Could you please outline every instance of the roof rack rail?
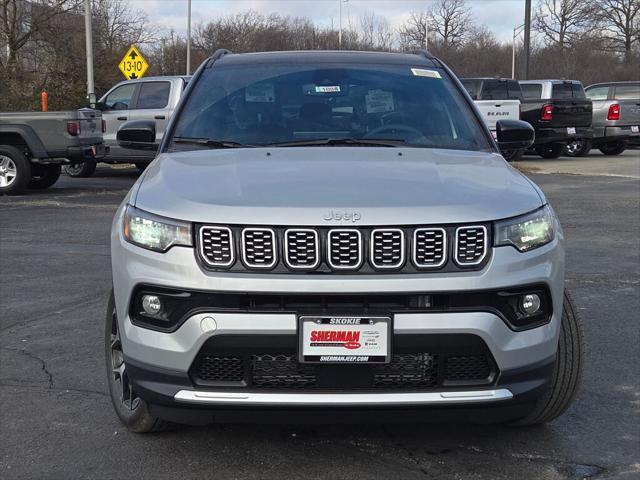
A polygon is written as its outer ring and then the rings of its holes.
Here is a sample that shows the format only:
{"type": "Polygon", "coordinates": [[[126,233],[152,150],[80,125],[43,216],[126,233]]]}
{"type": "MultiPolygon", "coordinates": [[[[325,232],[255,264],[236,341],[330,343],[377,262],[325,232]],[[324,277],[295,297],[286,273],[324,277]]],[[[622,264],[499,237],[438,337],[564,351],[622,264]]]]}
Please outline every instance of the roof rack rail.
{"type": "Polygon", "coordinates": [[[232,53],[230,50],[221,48],[222,49],[217,49],[213,54],[207,61],[206,68],[210,68],[215,62],[216,61],[226,55],[232,53]]]}

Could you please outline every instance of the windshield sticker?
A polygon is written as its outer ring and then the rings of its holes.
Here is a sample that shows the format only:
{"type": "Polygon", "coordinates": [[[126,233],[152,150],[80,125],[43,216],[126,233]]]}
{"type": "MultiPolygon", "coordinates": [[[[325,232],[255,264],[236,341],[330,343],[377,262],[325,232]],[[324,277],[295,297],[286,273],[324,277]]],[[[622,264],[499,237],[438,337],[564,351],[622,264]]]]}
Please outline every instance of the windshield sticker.
{"type": "Polygon", "coordinates": [[[423,69],[415,68],[411,68],[411,70],[414,76],[418,76],[432,78],[440,79],[442,78],[439,72],[438,71],[423,69]]]}
{"type": "Polygon", "coordinates": [[[365,97],[366,108],[367,114],[376,113],[383,113],[395,111],[393,93],[386,91],[377,89],[368,91],[365,97]]]}
{"type": "Polygon", "coordinates": [[[318,93],[339,93],[341,90],[340,86],[315,86],[315,92],[318,93]]]}
{"type": "Polygon", "coordinates": [[[255,84],[245,87],[245,102],[266,103],[275,103],[275,91],[274,84],[270,83],[265,83],[261,84],[255,84]]]}

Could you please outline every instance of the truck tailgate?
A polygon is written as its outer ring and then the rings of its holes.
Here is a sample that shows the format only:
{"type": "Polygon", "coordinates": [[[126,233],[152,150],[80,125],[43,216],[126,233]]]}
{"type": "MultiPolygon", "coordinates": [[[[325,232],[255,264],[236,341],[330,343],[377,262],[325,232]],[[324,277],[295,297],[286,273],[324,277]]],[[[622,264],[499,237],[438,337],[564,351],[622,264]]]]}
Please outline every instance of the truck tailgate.
{"type": "Polygon", "coordinates": [[[492,130],[496,130],[496,121],[504,119],[511,119],[518,120],[520,116],[520,100],[477,100],[475,103],[488,127],[492,130]]]}
{"type": "Polygon", "coordinates": [[[592,122],[592,104],[591,100],[572,99],[564,99],[560,100],[553,100],[549,103],[553,103],[553,117],[549,124],[552,127],[589,126],[592,122]]]}
{"type": "Polygon", "coordinates": [[[101,111],[88,108],[76,110],[77,118],[80,124],[80,132],[77,138],[78,138],[80,144],[98,143],[102,142],[102,118],[101,111]]]}
{"type": "Polygon", "coordinates": [[[640,100],[616,100],[614,101],[620,105],[620,120],[614,122],[615,125],[624,126],[640,126],[640,100]]]}

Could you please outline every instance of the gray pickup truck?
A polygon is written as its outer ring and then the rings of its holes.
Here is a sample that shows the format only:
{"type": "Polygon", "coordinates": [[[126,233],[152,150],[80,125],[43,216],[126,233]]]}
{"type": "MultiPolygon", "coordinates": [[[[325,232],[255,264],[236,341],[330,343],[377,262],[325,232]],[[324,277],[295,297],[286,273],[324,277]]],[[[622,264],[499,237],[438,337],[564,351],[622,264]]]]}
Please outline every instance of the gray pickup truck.
{"type": "MultiPolygon", "coordinates": [[[[156,134],[156,143],[159,145],[170,117],[178,103],[190,78],[189,76],[162,76],[120,82],[114,86],[96,103],[96,108],[102,111],[102,117],[105,123],[104,141],[105,145],[105,156],[101,161],[105,163],[115,164],[120,163],[134,163],[141,172],[156,157],[156,150],[133,150],[120,147],[116,140],[116,134],[120,126],[125,122],[131,120],[149,120],[155,122],[156,134]]],[[[95,171],[97,162],[87,162],[65,166],[65,174],[74,177],[90,177],[95,171]]]]}
{"type": "Polygon", "coordinates": [[[22,112],[0,113],[0,194],[17,195],[28,189],[44,189],[54,184],[60,176],[62,164],[77,164],[102,158],[104,154],[103,137],[103,124],[101,112],[93,109],[84,108],[73,111],[47,112],[22,112]]]}

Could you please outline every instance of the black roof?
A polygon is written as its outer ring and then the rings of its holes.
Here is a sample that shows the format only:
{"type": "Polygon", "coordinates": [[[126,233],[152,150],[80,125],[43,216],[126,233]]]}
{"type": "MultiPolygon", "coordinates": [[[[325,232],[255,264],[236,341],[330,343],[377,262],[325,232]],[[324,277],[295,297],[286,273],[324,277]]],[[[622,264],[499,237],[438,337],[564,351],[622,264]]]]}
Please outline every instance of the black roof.
{"type": "Polygon", "coordinates": [[[439,63],[428,54],[412,53],[401,53],[354,51],[334,51],[313,50],[309,51],[286,51],[245,53],[237,54],[229,53],[216,59],[216,65],[236,65],[280,63],[280,64],[308,62],[313,63],[336,63],[359,64],[381,64],[418,66],[440,67],[439,63]]]}

